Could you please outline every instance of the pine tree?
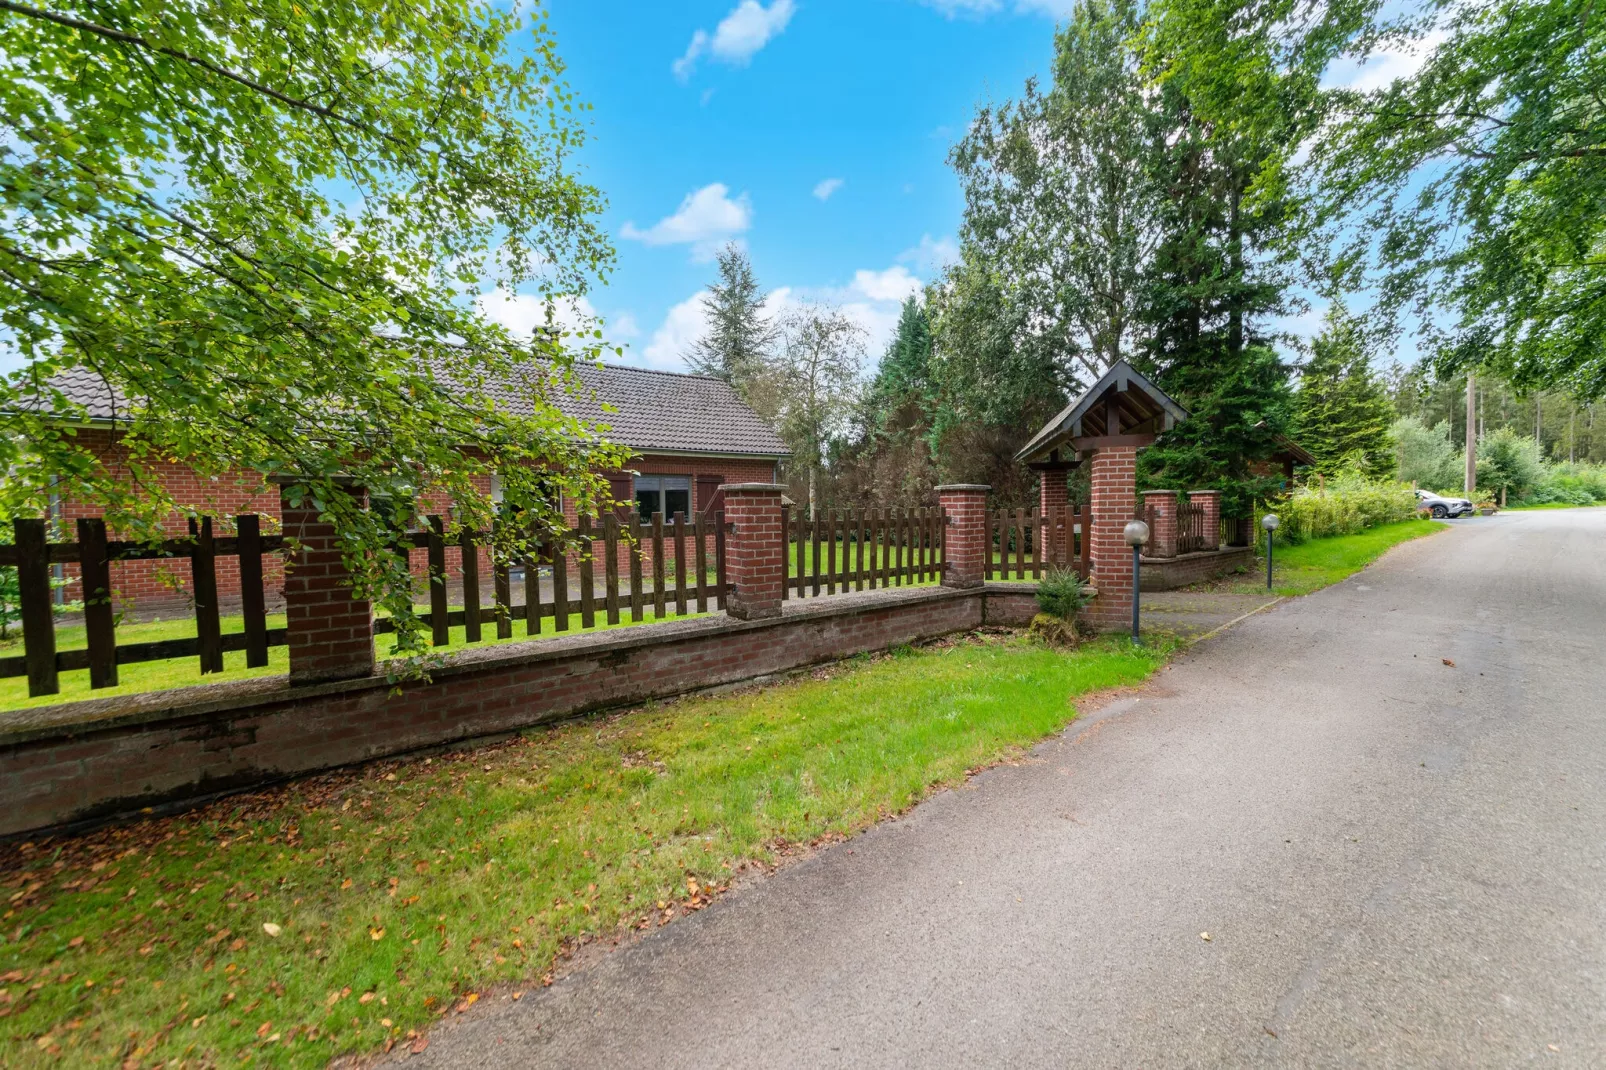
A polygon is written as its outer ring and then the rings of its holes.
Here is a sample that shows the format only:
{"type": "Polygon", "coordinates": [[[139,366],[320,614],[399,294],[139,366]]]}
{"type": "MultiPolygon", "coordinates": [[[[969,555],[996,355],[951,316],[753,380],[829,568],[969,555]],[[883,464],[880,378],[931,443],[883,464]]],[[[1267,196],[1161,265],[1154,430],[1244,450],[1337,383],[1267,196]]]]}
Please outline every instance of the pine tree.
{"type": "Polygon", "coordinates": [[[1312,357],[1303,369],[1296,399],[1296,431],[1299,443],[1317,459],[1317,470],[1327,475],[1354,464],[1377,479],[1391,475],[1396,465],[1390,428],[1396,413],[1383,381],[1372,371],[1359,326],[1343,305],[1336,301],[1328,311],[1322,331],[1312,344],[1312,357]]]}
{"type": "Polygon", "coordinates": [[[751,403],[754,385],[765,376],[767,360],[777,337],[776,327],[763,312],[764,294],[759,286],[746,253],[732,242],[716,256],[720,280],[712,285],[706,302],[708,329],[687,354],[687,363],[696,372],[718,377],[730,383],[751,403]]]}
{"type": "Polygon", "coordinates": [[[1277,489],[1278,479],[1255,474],[1255,463],[1274,454],[1291,424],[1290,368],[1279,358],[1262,324],[1285,309],[1286,273],[1279,258],[1270,252],[1286,223],[1286,207],[1275,198],[1250,196],[1251,184],[1270,156],[1288,149],[1199,121],[1180,79],[1161,85],[1157,101],[1168,133],[1150,161],[1168,195],[1159,220],[1163,236],[1148,272],[1147,298],[1141,315],[1149,334],[1140,362],[1192,415],[1141,455],[1143,483],[1152,487],[1222,490],[1224,515],[1242,515],[1277,489]]]}

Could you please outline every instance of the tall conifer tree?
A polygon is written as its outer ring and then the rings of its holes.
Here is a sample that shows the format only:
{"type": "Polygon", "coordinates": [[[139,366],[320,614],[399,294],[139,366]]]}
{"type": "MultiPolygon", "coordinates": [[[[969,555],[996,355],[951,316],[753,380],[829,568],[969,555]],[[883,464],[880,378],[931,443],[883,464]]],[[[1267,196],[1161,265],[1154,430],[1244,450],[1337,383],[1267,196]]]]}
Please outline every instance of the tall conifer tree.
{"type": "Polygon", "coordinates": [[[1393,473],[1395,466],[1390,428],[1396,413],[1384,383],[1372,370],[1358,325],[1341,303],[1335,302],[1328,312],[1322,332],[1312,343],[1312,358],[1303,369],[1296,398],[1296,431],[1299,443],[1318,460],[1317,469],[1327,475],[1349,465],[1357,465],[1368,474],[1380,479],[1393,473]]]}

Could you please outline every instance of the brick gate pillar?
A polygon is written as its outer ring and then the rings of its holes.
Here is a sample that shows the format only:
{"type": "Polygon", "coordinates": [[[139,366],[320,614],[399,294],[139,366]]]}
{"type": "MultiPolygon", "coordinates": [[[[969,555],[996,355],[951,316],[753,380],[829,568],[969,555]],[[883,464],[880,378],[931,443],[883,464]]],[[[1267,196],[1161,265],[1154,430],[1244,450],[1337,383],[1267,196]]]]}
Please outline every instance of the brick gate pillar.
{"type": "Polygon", "coordinates": [[[1066,469],[1059,467],[1040,470],[1039,507],[1041,515],[1046,518],[1046,548],[1050,563],[1062,565],[1070,558],[1069,541],[1071,523],[1068,518],[1069,500],[1066,469]]]}
{"type": "MultiPolygon", "coordinates": [[[[291,683],[298,684],[369,676],[375,665],[373,614],[370,602],[353,597],[350,575],[346,568],[333,525],[323,518],[311,496],[294,505],[280,492],[283,535],[298,542],[300,548],[290,557],[284,583],[291,683]]],[[[361,499],[367,494],[361,487],[344,491],[361,499]]]]}
{"type": "Polygon", "coordinates": [[[781,613],[786,546],[781,509],[784,485],[756,483],[722,484],[724,518],[731,528],[726,538],[726,579],[733,589],[727,593],[726,610],[729,616],[739,619],[777,618],[781,613]]]}
{"type": "Polygon", "coordinates": [[[1130,625],[1132,602],[1131,550],[1124,541],[1123,532],[1126,524],[1133,519],[1135,495],[1137,447],[1131,446],[1100,447],[1093,455],[1091,473],[1092,538],[1091,546],[1093,583],[1099,594],[1087,611],[1090,620],[1099,628],[1116,628],[1130,625]]]}
{"type": "Polygon", "coordinates": [[[991,552],[991,540],[987,522],[986,503],[990,485],[953,484],[936,487],[947,525],[943,537],[943,587],[972,588],[982,586],[985,581],[988,558],[991,552]]]}
{"type": "Polygon", "coordinates": [[[1145,556],[1160,558],[1176,557],[1178,544],[1178,506],[1177,493],[1171,490],[1145,491],[1143,496],[1146,510],[1154,518],[1149,542],[1145,550],[1145,556]]]}
{"type": "Polygon", "coordinates": [[[1220,523],[1221,517],[1220,490],[1197,490],[1188,492],[1190,503],[1195,509],[1203,512],[1204,538],[1204,547],[1208,550],[1220,550],[1220,523]]]}

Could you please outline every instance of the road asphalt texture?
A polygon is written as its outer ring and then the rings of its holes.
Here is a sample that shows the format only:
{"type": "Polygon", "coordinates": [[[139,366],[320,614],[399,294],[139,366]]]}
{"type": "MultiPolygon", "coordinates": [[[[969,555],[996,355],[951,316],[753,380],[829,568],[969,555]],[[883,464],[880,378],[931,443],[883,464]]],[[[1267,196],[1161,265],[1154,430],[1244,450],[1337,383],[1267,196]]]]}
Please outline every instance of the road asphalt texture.
{"type": "Polygon", "coordinates": [[[1033,750],[1030,761],[989,771],[846,843],[835,846],[514,1001],[495,998],[433,1031],[423,1054],[395,1054],[415,1067],[1429,1067],[1606,1067],[1606,509],[1516,513],[1452,523],[1451,530],[1404,545],[1341,584],[1250,616],[1183,655],[1141,694],[1112,702],[1033,750]]]}

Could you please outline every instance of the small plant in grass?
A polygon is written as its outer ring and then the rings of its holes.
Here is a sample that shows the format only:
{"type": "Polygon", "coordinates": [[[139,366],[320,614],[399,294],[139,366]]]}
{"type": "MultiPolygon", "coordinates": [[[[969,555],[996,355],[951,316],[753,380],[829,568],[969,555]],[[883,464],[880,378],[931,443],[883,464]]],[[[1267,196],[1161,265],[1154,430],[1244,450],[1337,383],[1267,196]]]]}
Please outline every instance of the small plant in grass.
{"type": "Polygon", "coordinates": [[[1041,612],[1034,617],[1028,628],[1029,634],[1052,647],[1075,646],[1079,639],[1076,623],[1077,614],[1089,601],[1083,580],[1073,569],[1051,569],[1039,582],[1035,594],[1041,612]]]}
{"type": "Polygon", "coordinates": [[[1035,594],[1041,613],[1069,622],[1074,620],[1078,612],[1087,605],[1089,598],[1083,581],[1078,573],[1070,569],[1051,569],[1039,581],[1035,594]]]}

